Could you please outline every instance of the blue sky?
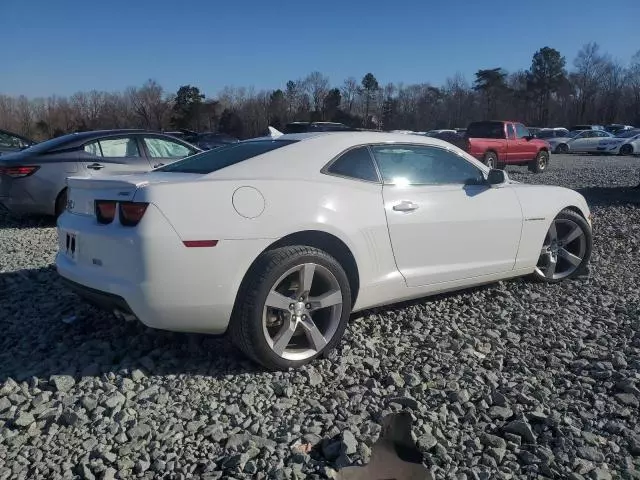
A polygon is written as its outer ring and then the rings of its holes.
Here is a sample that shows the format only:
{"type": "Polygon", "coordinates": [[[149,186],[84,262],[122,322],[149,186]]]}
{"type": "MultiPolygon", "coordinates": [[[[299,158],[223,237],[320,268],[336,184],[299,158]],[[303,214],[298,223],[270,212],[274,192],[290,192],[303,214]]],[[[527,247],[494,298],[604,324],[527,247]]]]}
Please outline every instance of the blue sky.
{"type": "Polygon", "coordinates": [[[275,89],[316,69],[329,76],[333,85],[340,85],[348,75],[359,79],[370,70],[381,83],[392,82],[442,84],[446,78],[460,71],[471,81],[476,70],[501,66],[511,71],[529,67],[533,52],[546,45],[559,49],[570,65],[582,44],[596,40],[604,51],[626,63],[640,47],[640,0],[560,0],[509,1],[497,0],[408,0],[403,2],[346,0],[300,1],[271,0],[230,2],[210,0],[169,1],[165,0],[1,0],[0,25],[3,65],[0,71],[0,93],[31,96],[64,95],[91,89],[114,91],[141,84],[148,78],[155,79],[171,92],[183,84],[193,84],[211,97],[225,85],[275,89]]]}

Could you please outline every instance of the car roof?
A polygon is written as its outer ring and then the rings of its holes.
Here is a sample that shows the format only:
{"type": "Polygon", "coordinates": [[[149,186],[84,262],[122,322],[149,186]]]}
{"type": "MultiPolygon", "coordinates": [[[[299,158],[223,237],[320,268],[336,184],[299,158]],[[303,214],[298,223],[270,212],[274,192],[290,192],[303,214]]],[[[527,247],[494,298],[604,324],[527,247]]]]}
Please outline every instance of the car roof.
{"type": "Polygon", "coordinates": [[[212,173],[210,178],[229,179],[233,178],[292,179],[304,179],[317,178],[322,167],[338,155],[347,150],[361,145],[382,144],[407,144],[433,146],[454,150],[482,169],[487,168],[468,154],[451,143],[437,138],[420,135],[409,135],[401,133],[361,131],[333,131],[331,132],[322,132],[287,134],[272,137],[266,136],[247,140],[243,142],[270,141],[293,141],[288,145],[265,153],[212,173]]]}
{"type": "Polygon", "coordinates": [[[138,134],[155,135],[165,137],[169,137],[179,142],[189,144],[182,139],[173,136],[169,134],[157,131],[142,129],[104,129],[102,130],[95,130],[79,132],[75,132],[51,139],[47,141],[39,143],[24,152],[29,150],[42,154],[49,152],[53,153],[58,151],[72,149],[81,145],[90,140],[105,137],[122,135],[127,134],[138,134]],[[30,150],[36,148],[38,150],[30,150]]]}

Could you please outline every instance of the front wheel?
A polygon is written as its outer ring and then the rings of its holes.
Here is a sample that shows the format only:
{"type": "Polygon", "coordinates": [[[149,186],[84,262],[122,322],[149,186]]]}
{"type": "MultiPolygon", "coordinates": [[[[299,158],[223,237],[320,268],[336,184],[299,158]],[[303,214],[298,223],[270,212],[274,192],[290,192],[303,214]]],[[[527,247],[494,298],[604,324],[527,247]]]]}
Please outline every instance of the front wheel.
{"type": "Polygon", "coordinates": [[[545,171],[548,165],[549,161],[549,153],[545,150],[539,151],[534,160],[529,163],[529,171],[536,173],[541,173],[545,171]]]}
{"type": "Polygon", "coordinates": [[[633,153],[633,149],[632,145],[627,144],[620,146],[619,154],[625,156],[632,155],[633,153]]]}
{"type": "Polygon", "coordinates": [[[552,222],[545,237],[537,265],[533,275],[535,279],[549,283],[555,283],[572,278],[579,274],[590,259],[593,241],[591,228],[585,219],[579,214],[574,211],[566,209],[560,212],[552,222]]]}
{"type": "Polygon", "coordinates": [[[239,294],[230,327],[230,334],[233,342],[245,355],[269,369],[278,370],[299,367],[332,350],[342,337],[351,312],[351,292],[347,275],[338,261],[322,250],[306,246],[290,246],[272,250],[264,253],[252,269],[239,294]]]}

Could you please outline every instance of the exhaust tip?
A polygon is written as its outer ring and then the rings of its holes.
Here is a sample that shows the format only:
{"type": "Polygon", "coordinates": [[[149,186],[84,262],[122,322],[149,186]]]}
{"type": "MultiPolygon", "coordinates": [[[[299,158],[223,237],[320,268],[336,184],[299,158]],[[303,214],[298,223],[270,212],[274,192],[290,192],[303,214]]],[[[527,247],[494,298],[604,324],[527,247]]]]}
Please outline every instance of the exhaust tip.
{"type": "Polygon", "coordinates": [[[128,313],[122,311],[114,308],[113,313],[114,315],[117,319],[129,322],[137,320],[137,318],[135,315],[128,313]]]}

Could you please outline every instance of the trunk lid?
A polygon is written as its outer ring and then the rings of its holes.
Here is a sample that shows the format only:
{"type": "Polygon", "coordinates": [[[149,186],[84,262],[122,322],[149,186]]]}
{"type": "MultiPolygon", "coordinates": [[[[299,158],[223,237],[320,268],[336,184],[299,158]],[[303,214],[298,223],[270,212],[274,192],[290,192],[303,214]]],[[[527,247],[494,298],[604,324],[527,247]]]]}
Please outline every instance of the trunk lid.
{"type": "Polygon", "coordinates": [[[161,183],[191,181],[201,178],[201,174],[191,174],[164,172],[149,172],[140,174],[126,175],[118,175],[99,177],[67,177],[68,190],[67,197],[67,210],[72,214],[91,216],[95,215],[94,200],[132,201],[137,190],[146,186],[161,183]]]}

